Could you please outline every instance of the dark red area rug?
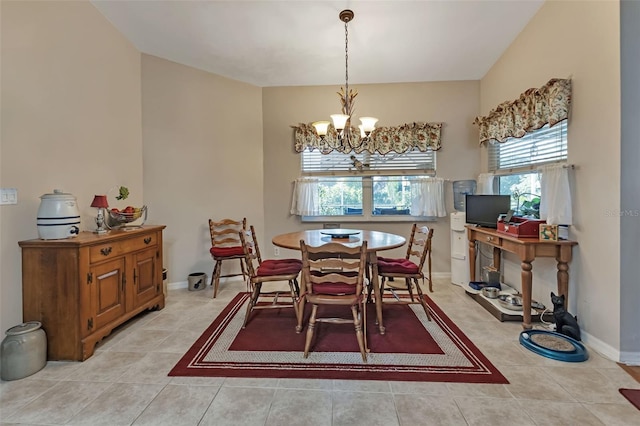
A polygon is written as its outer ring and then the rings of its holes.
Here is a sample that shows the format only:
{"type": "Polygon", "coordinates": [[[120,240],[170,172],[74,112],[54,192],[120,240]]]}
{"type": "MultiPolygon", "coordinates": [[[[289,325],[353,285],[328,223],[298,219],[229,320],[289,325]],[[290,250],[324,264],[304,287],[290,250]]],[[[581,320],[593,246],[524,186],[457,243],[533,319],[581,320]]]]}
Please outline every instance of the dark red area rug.
{"type": "MultiPolygon", "coordinates": [[[[318,324],[309,359],[302,358],[306,332],[295,333],[295,316],[292,309],[255,310],[247,327],[242,329],[248,295],[240,292],[225,308],[170,372],[170,376],[288,378],[386,380],[480,383],[509,383],[505,378],[442,311],[425,295],[433,321],[428,321],[421,305],[384,305],[385,335],[380,335],[375,324],[375,306],[368,306],[367,325],[368,342],[370,350],[367,363],[362,362],[352,325],[318,324]]],[[[340,315],[351,313],[343,307],[330,307],[341,309],[340,315]]]]}
{"type": "Polygon", "coordinates": [[[628,389],[622,388],[618,390],[626,399],[630,401],[632,405],[633,405],[638,409],[640,410],[640,389],[628,389]]]}

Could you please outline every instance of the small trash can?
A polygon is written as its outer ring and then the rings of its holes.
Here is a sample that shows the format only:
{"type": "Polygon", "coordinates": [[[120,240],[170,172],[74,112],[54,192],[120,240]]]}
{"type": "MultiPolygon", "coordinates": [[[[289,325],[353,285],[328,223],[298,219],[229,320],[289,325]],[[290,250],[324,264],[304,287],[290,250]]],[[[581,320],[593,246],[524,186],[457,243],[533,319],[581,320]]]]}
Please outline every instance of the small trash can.
{"type": "Polygon", "coordinates": [[[207,284],[207,274],[200,272],[196,273],[192,273],[188,275],[188,287],[189,291],[200,290],[204,289],[207,284]]]}
{"type": "Polygon", "coordinates": [[[1,379],[7,381],[19,379],[32,375],[45,367],[47,359],[47,339],[41,323],[37,321],[33,321],[14,326],[6,331],[6,336],[2,342],[0,350],[1,364],[1,379]]]}

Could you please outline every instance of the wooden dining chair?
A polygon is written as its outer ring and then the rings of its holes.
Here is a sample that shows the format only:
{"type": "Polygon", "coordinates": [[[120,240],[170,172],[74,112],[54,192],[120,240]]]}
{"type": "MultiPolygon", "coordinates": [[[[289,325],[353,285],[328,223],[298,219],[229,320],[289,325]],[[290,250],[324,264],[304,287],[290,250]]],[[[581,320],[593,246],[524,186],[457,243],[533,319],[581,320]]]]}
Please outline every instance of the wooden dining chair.
{"type": "Polygon", "coordinates": [[[339,243],[328,243],[317,247],[307,246],[302,239],[300,243],[302,254],[302,274],[306,289],[305,296],[307,303],[311,304],[311,312],[308,324],[304,352],[304,358],[308,357],[314,336],[317,323],[341,324],[350,322],[354,325],[356,336],[363,361],[367,363],[366,319],[365,298],[363,293],[364,283],[364,275],[367,257],[367,242],[363,241],[360,247],[348,247],[339,243]],[[352,318],[336,317],[317,317],[318,308],[323,305],[341,305],[350,308],[352,318]]]}
{"type": "Polygon", "coordinates": [[[381,257],[377,258],[381,300],[382,303],[402,303],[406,304],[417,303],[421,304],[429,320],[428,306],[424,298],[420,284],[418,280],[427,280],[429,291],[433,293],[431,263],[431,251],[433,230],[426,226],[419,227],[414,222],[405,258],[393,258],[381,257]],[[384,296],[386,282],[387,290],[393,295],[394,300],[386,301],[384,296]],[[401,297],[398,293],[399,291],[408,292],[408,297],[401,297]],[[422,272],[426,261],[427,265],[427,276],[422,272]],[[417,299],[414,293],[414,288],[417,294],[417,299]],[[399,279],[402,283],[395,281],[399,279]]]}
{"type": "Polygon", "coordinates": [[[250,225],[250,230],[238,232],[244,251],[245,261],[248,271],[248,287],[250,296],[242,328],[245,328],[253,311],[263,309],[272,309],[293,308],[296,319],[295,327],[299,321],[298,301],[299,293],[298,277],[302,267],[302,261],[298,259],[276,259],[262,260],[258,242],[254,227],[250,225]],[[277,287],[263,291],[263,283],[287,282],[289,287],[289,294],[292,303],[284,303],[279,300],[280,295],[286,292],[277,287]]]}
{"type": "Polygon", "coordinates": [[[247,275],[245,264],[245,260],[244,250],[239,237],[239,232],[246,231],[246,217],[241,220],[227,219],[229,218],[218,221],[209,219],[209,226],[211,241],[211,246],[210,253],[213,258],[215,263],[212,275],[212,282],[214,289],[213,298],[216,298],[219,286],[220,277],[230,277],[243,275],[243,280],[247,275]],[[222,274],[222,265],[223,261],[230,261],[237,260],[240,262],[241,273],[234,273],[222,274]]]}

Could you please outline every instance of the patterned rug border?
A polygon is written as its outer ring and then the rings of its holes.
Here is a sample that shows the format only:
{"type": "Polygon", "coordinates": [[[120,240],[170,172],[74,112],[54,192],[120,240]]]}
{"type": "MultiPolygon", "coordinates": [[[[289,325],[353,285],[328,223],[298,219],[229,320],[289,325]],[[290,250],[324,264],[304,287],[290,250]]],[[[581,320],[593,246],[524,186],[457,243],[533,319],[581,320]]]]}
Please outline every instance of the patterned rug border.
{"type": "MultiPolygon", "coordinates": [[[[425,381],[436,382],[505,384],[509,383],[499,371],[429,297],[425,295],[432,319],[466,360],[468,365],[413,365],[397,364],[379,365],[367,363],[316,363],[302,359],[302,348],[298,353],[300,358],[293,362],[252,362],[206,361],[205,358],[233,320],[235,316],[244,314],[244,305],[248,298],[248,293],[242,292],[235,296],[185,354],[170,372],[168,376],[278,378],[378,380],[425,381]]],[[[357,359],[360,354],[353,354],[357,359]]]]}

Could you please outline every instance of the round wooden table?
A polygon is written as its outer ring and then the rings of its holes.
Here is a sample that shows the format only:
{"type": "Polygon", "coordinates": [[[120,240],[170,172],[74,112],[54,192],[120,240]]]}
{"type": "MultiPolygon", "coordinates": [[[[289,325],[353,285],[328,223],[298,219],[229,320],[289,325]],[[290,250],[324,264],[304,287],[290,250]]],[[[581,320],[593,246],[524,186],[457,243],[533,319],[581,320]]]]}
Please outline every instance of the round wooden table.
{"type": "Polygon", "coordinates": [[[314,246],[319,246],[331,242],[337,242],[350,247],[356,247],[361,245],[363,241],[367,241],[368,264],[371,270],[371,280],[375,297],[376,305],[376,314],[380,332],[382,335],[386,332],[383,324],[382,307],[382,303],[380,303],[380,288],[377,261],[377,252],[397,248],[403,246],[406,242],[405,238],[401,236],[384,232],[353,229],[341,229],[324,229],[300,231],[277,235],[272,239],[272,243],[276,246],[289,249],[300,250],[300,241],[303,240],[307,245],[314,246]],[[343,234],[338,238],[332,237],[332,234],[343,234]]]}

